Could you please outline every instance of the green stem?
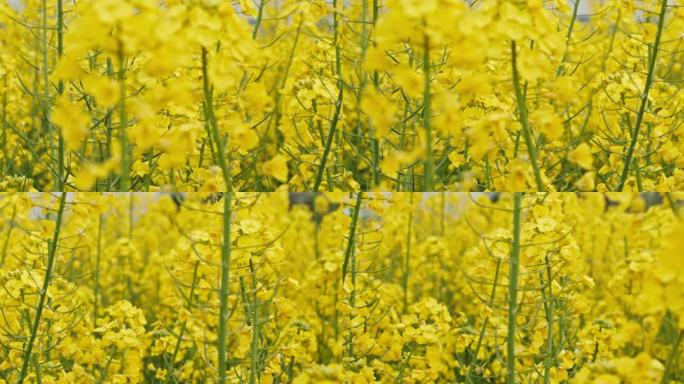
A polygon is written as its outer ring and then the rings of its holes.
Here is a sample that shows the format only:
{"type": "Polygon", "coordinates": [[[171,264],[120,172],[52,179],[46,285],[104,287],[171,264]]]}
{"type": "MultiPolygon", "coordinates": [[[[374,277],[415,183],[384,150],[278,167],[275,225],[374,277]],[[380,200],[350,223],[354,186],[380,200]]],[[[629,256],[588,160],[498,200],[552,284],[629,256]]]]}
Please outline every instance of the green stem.
{"type": "Polygon", "coordinates": [[[102,249],[103,220],[102,214],[99,215],[98,224],[97,246],[96,253],[95,268],[93,276],[94,276],[94,297],[93,320],[93,324],[95,324],[98,316],[98,312],[100,299],[100,264],[102,249]]]}
{"type": "Polygon", "coordinates": [[[683,337],[684,337],[684,333],[678,330],[677,331],[677,337],[674,343],[670,354],[668,357],[663,375],[662,377],[661,384],[666,384],[670,382],[672,372],[673,364],[674,366],[679,355],[679,349],[680,343],[683,337]]]}
{"type": "Polygon", "coordinates": [[[643,182],[641,173],[641,169],[639,163],[638,158],[634,158],[634,160],[633,160],[635,164],[633,169],[634,169],[636,174],[637,188],[638,192],[643,192],[643,182]]]}
{"type": "Polygon", "coordinates": [[[250,268],[252,271],[252,297],[251,301],[252,323],[252,339],[250,356],[251,354],[251,365],[249,383],[254,384],[257,382],[259,351],[258,347],[259,337],[259,329],[258,310],[259,304],[257,292],[257,273],[253,262],[250,258],[250,268]]]}
{"type": "Polygon", "coordinates": [[[231,241],[230,232],[232,212],[231,210],[232,198],[233,193],[229,190],[224,197],[223,228],[223,239],[221,252],[222,258],[221,267],[220,290],[220,308],[218,338],[218,356],[219,384],[225,384],[227,377],[227,362],[226,347],[228,327],[228,304],[231,250],[231,241]]]}
{"type": "Polygon", "coordinates": [[[333,0],[334,13],[333,17],[334,39],[333,43],[335,47],[335,57],[337,81],[338,95],[335,107],[335,111],[331,123],[330,128],[319,167],[317,171],[316,177],[312,191],[317,192],[319,189],[321,184],[327,161],[337,129],[343,102],[344,90],[344,86],[341,73],[342,68],[341,55],[341,51],[339,45],[339,24],[337,8],[338,0],[333,0]]]}
{"type": "Polygon", "coordinates": [[[649,57],[649,64],[646,82],[644,90],[641,96],[641,103],[637,115],[634,127],[632,130],[632,135],[630,145],[625,159],[624,166],[616,191],[621,192],[630,172],[630,167],[635,148],[648,100],[649,93],[653,83],[658,52],[659,50],[662,32],[667,9],[667,0],[663,0],[662,3],[655,40],[651,54],[649,57]]]}
{"type": "MultiPolygon", "coordinates": [[[[489,322],[490,317],[488,315],[484,320],[479,334],[477,343],[475,349],[473,353],[473,362],[476,362],[481,348],[483,343],[485,332],[489,322]]],[[[487,306],[491,308],[494,302],[496,295],[496,289],[498,285],[499,275],[500,275],[501,259],[497,259],[494,278],[492,286],[492,289],[487,306]]],[[[469,364],[468,369],[466,373],[466,379],[467,383],[472,383],[471,373],[474,366],[474,364],[469,364]]]]}
{"type": "MultiPolygon", "coordinates": [[[[171,368],[167,373],[167,380],[170,379],[177,383],[174,373],[175,369],[175,364],[181,345],[183,338],[187,328],[187,319],[182,323],[180,332],[179,332],[171,359],[171,368]]],[[[188,304],[187,307],[188,312],[191,312],[193,307],[193,300],[195,289],[197,285],[198,276],[198,272],[200,261],[198,260],[195,264],[193,269],[193,273],[191,286],[187,301],[188,304]]]]}
{"type": "Polygon", "coordinates": [[[263,17],[263,12],[265,4],[265,0],[260,0],[259,3],[258,13],[253,31],[252,38],[256,39],[263,17]]]}
{"type": "Polygon", "coordinates": [[[202,51],[202,63],[203,89],[205,101],[205,117],[209,122],[209,126],[213,141],[216,147],[216,152],[221,170],[224,178],[225,186],[229,192],[233,192],[232,177],[229,166],[230,160],[226,158],[225,148],[229,138],[226,139],[226,143],[225,144],[221,138],[213,108],[213,100],[212,89],[208,75],[208,51],[203,46],[202,51]]]}
{"type": "Polygon", "coordinates": [[[680,218],[678,203],[674,198],[672,192],[668,192],[664,194],[669,203],[670,207],[673,212],[675,216],[675,217],[680,218]]]}
{"type": "Polygon", "coordinates": [[[517,309],[517,288],[519,268],[521,225],[521,209],[522,193],[516,192],[514,196],[513,225],[513,236],[510,263],[510,270],[508,290],[508,294],[509,298],[508,303],[508,323],[507,346],[507,384],[515,384],[515,342],[517,309]]]}
{"type": "MultiPolygon", "coordinates": [[[[113,139],[112,141],[113,133],[113,109],[108,109],[105,118],[105,122],[106,146],[105,145],[106,153],[106,158],[111,158],[113,150],[113,139]]],[[[113,64],[111,58],[107,58],[106,63],[106,73],[109,78],[114,78],[114,71],[113,64]]],[[[112,190],[112,184],[111,176],[108,176],[106,188],[107,191],[112,190]]],[[[100,157],[100,161],[104,163],[105,158],[100,157]]]]}
{"type": "MultiPolygon", "coordinates": [[[[287,61],[285,68],[282,72],[283,74],[281,79],[276,82],[276,86],[273,90],[275,93],[274,110],[270,117],[267,129],[267,132],[271,132],[271,126],[273,126],[272,140],[276,143],[278,150],[282,144],[278,134],[280,127],[280,122],[282,114],[282,95],[279,91],[279,89],[284,89],[286,86],[291,68],[293,63],[301,34],[303,23],[303,18],[299,23],[287,61]]],[[[267,134],[264,140],[268,140],[268,133],[267,134]]]]}
{"type": "MultiPolygon", "coordinates": [[[[65,157],[63,136],[61,130],[58,130],[58,154],[57,177],[56,189],[63,192],[64,188],[63,184],[65,181],[64,171],[65,173],[65,157]]],[[[63,0],[57,0],[57,35],[58,39],[57,44],[57,52],[60,59],[63,55],[63,51],[64,19],[63,0]]],[[[64,83],[62,79],[58,83],[58,93],[61,95],[64,91],[64,83]]]]}
{"type": "Polygon", "coordinates": [[[350,308],[349,319],[349,332],[347,342],[347,355],[350,361],[354,361],[354,323],[355,311],[356,283],[357,269],[356,254],[354,250],[352,250],[351,259],[351,287],[349,295],[349,304],[350,308]]]}
{"type": "Polygon", "coordinates": [[[432,149],[432,134],[431,111],[430,80],[430,65],[431,67],[430,59],[429,40],[426,35],[424,38],[423,62],[424,84],[423,117],[423,123],[426,135],[425,157],[424,164],[424,177],[423,190],[428,192],[433,191],[434,175],[434,163],[432,149]]]}
{"type": "Polygon", "coordinates": [[[54,187],[58,190],[62,190],[61,180],[58,174],[56,161],[57,157],[54,152],[55,151],[53,126],[51,122],[50,113],[51,106],[50,93],[49,70],[48,40],[47,9],[47,0],[42,0],[41,10],[42,18],[42,22],[41,26],[42,32],[41,46],[42,56],[42,71],[44,86],[43,92],[44,126],[46,131],[52,165],[50,166],[54,184],[54,187]]]}
{"type": "Polygon", "coordinates": [[[408,283],[410,271],[409,258],[410,254],[411,240],[411,234],[413,218],[413,198],[414,194],[411,192],[410,197],[411,207],[409,212],[408,231],[407,229],[406,249],[404,263],[404,268],[402,280],[403,292],[403,313],[407,313],[408,305],[408,283]]]}
{"type": "Polygon", "coordinates": [[[542,284],[542,292],[547,323],[547,346],[546,355],[544,363],[544,384],[550,384],[550,373],[554,357],[553,340],[554,336],[553,332],[554,314],[554,303],[552,287],[552,270],[549,256],[547,255],[545,260],[546,262],[546,281],[547,289],[544,288],[544,282],[543,273],[541,278],[542,284]]]}
{"type": "Polygon", "coordinates": [[[253,384],[257,382],[259,357],[259,296],[257,296],[257,279],[256,268],[253,261],[250,258],[249,262],[252,273],[252,344],[250,353],[251,365],[249,373],[249,384],[253,384]]]}
{"type": "Polygon", "coordinates": [[[120,66],[118,76],[120,91],[120,97],[119,111],[120,115],[119,136],[121,152],[121,165],[119,185],[119,191],[129,191],[129,162],[128,143],[127,130],[128,124],[125,99],[126,97],[125,69],[123,50],[123,44],[120,40],[118,57],[120,66]]]}
{"type": "MultiPolygon", "coordinates": [[[[370,182],[368,183],[369,189],[380,184],[380,139],[378,138],[372,126],[368,130],[368,138],[370,145],[370,154],[369,158],[372,159],[371,173],[372,173],[370,182]]],[[[361,18],[362,29],[360,45],[361,45],[360,64],[366,56],[367,51],[370,40],[370,35],[368,29],[368,0],[363,0],[362,3],[362,20],[361,18]]],[[[368,82],[368,73],[362,69],[359,70],[363,75],[361,85],[359,89],[357,98],[360,99],[368,82]]],[[[361,116],[360,109],[359,111],[360,106],[357,106],[357,116],[361,116]]],[[[370,22],[375,25],[375,18],[370,22]]],[[[357,117],[357,128],[360,122],[357,117]]]]}
{"type": "Polygon", "coordinates": [[[12,232],[15,226],[16,213],[17,209],[15,204],[13,207],[11,220],[9,224],[8,232],[4,242],[2,256],[0,259],[0,267],[2,267],[5,261],[7,254],[9,244],[11,237],[12,232]]]}
{"type": "Polygon", "coordinates": [[[528,153],[533,169],[538,192],[543,192],[545,189],[537,159],[536,151],[528,119],[525,98],[522,92],[517,65],[517,60],[516,43],[514,40],[511,42],[512,60],[513,83],[517,102],[520,124],[521,122],[523,136],[527,145],[528,153]]]}
{"type": "Polygon", "coordinates": [[[348,236],[348,239],[342,271],[342,282],[344,283],[351,255],[353,251],[354,242],[361,204],[363,192],[359,192],[356,197],[356,201],[348,236]]]}
{"type": "Polygon", "coordinates": [[[574,0],[573,12],[571,18],[566,36],[566,43],[564,52],[562,58],[561,62],[558,67],[556,73],[556,77],[560,76],[563,72],[564,64],[567,58],[567,55],[571,40],[572,35],[576,21],[580,2],[580,0],[574,0]]]}
{"type": "MultiPolygon", "coordinates": [[[[356,315],[355,312],[355,305],[357,278],[357,268],[358,268],[355,249],[352,244],[355,244],[351,241],[347,244],[352,246],[347,249],[350,250],[351,284],[351,288],[349,294],[349,303],[350,309],[349,318],[349,331],[347,343],[348,347],[348,357],[350,361],[355,361],[354,354],[354,322],[353,320],[356,315]]],[[[358,218],[358,213],[360,209],[361,197],[362,193],[358,193],[357,198],[354,216],[355,222],[358,218]]],[[[352,224],[354,229],[350,234],[355,237],[356,224],[352,224]]]]}
{"type": "Polygon", "coordinates": [[[4,86],[5,92],[3,93],[2,116],[2,148],[4,156],[2,164],[3,178],[4,178],[5,172],[6,169],[9,174],[11,171],[11,159],[7,159],[8,149],[8,142],[7,131],[8,127],[7,108],[8,102],[7,91],[8,87],[7,74],[4,77],[4,86]],[[7,167],[5,167],[5,162],[8,162],[7,167]]]}
{"type": "Polygon", "coordinates": [[[62,221],[66,197],[66,193],[61,193],[54,232],[52,240],[48,240],[48,255],[45,275],[42,287],[40,291],[40,296],[39,301],[34,318],[28,343],[24,352],[24,359],[17,384],[22,384],[25,380],[30,362],[34,343],[37,335],[41,317],[44,308],[48,290],[52,277],[56,251],[58,244],[62,221]]]}

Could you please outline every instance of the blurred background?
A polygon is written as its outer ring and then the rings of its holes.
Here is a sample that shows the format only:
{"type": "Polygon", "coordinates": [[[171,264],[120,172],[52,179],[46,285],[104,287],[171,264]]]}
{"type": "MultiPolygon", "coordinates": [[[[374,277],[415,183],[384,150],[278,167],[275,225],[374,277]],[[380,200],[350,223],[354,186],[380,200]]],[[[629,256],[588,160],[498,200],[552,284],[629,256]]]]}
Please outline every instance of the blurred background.
{"type": "MultiPolygon", "coordinates": [[[[583,18],[590,13],[589,1],[587,0],[580,0],[580,6],[578,12],[580,18],[583,18]]],[[[0,0],[1,1],[8,1],[10,5],[16,8],[21,7],[22,1],[23,0],[0,0]]],[[[571,0],[569,0],[569,2],[571,6],[575,3],[571,0]]]]}

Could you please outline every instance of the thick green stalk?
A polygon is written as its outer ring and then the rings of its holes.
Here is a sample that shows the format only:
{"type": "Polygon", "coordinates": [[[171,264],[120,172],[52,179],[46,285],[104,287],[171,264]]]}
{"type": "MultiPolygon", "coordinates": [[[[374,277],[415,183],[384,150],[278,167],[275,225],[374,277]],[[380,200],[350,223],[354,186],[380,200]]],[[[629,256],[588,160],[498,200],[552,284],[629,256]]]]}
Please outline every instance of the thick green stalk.
{"type": "Polygon", "coordinates": [[[48,290],[52,277],[56,252],[58,244],[66,198],[66,193],[61,193],[55,226],[53,234],[52,240],[48,240],[48,253],[45,276],[41,290],[39,300],[31,329],[31,333],[25,350],[23,363],[17,383],[22,384],[26,377],[31,358],[33,348],[37,335],[41,317],[44,308],[48,290]]]}
{"type": "MultiPolygon", "coordinates": [[[[355,249],[353,246],[353,237],[350,237],[349,245],[348,252],[349,250],[350,262],[351,288],[349,294],[349,304],[350,308],[349,319],[349,333],[347,342],[348,350],[348,357],[351,361],[355,361],[354,352],[354,320],[355,315],[354,311],[355,307],[357,276],[358,268],[355,249]]],[[[358,213],[360,210],[360,206],[362,193],[358,193],[354,216],[354,221],[358,220],[358,213]]],[[[356,224],[352,224],[353,230],[349,232],[351,236],[355,236],[356,224]]]]}
{"type": "MultiPolygon", "coordinates": [[[[41,50],[41,39],[39,33],[32,33],[34,37],[35,53],[35,59],[33,63],[33,82],[30,94],[34,96],[31,104],[31,132],[38,131],[38,124],[41,124],[39,129],[44,129],[44,119],[41,118],[41,109],[43,106],[40,101],[40,97],[36,96],[40,94],[40,75],[41,61],[39,53],[41,50]]],[[[34,163],[39,163],[41,159],[34,150],[33,152],[32,150],[33,160],[26,165],[26,172],[32,174],[34,170],[34,163]]],[[[34,134],[29,134],[26,141],[30,148],[32,148],[38,145],[38,141],[34,134]]],[[[48,144],[50,144],[48,137],[48,144]]],[[[52,149],[49,147],[48,151],[52,149]]]]}
{"type": "Polygon", "coordinates": [[[515,384],[515,342],[517,309],[517,288],[519,268],[521,225],[521,207],[522,193],[516,192],[514,195],[513,226],[513,236],[510,261],[510,269],[508,289],[508,322],[507,345],[507,384],[515,384]]]}
{"type": "MultiPolygon", "coordinates": [[[[229,165],[230,161],[226,158],[225,149],[226,145],[221,138],[213,108],[213,100],[212,89],[208,75],[208,51],[203,46],[202,51],[202,65],[203,87],[205,102],[205,117],[209,122],[210,133],[213,141],[216,147],[216,152],[218,159],[219,165],[222,171],[226,188],[228,192],[233,192],[232,179],[229,165]]],[[[230,140],[228,137],[226,141],[230,140]]]]}
{"type": "Polygon", "coordinates": [[[533,169],[538,192],[543,192],[545,189],[537,159],[536,151],[531,130],[529,124],[527,113],[527,109],[525,100],[520,83],[519,75],[517,67],[517,60],[516,43],[513,39],[511,43],[512,59],[513,82],[518,109],[520,124],[521,122],[523,136],[525,140],[528,151],[528,153],[533,169]]]}
{"type": "MultiPolygon", "coordinates": [[[[380,141],[371,125],[368,131],[368,139],[370,143],[370,159],[372,159],[371,171],[372,173],[370,182],[368,183],[369,189],[380,184],[380,141]]],[[[361,21],[362,29],[360,40],[361,51],[361,55],[362,60],[359,61],[359,65],[364,61],[370,41],[370,34],[368,30],[368,0],[362,0],[362,17],[361,21]]],[[[363,74],[357,97],[359,99],[360,99],[368,82],[368,74],[362,69],[359,70],[363,74]]],[[[358,116],[361,116],[360,110],[357,109],[358,116]]],[[[375,23],[375,19],[371,20],[373,26],[375,23]]],[[[357,127],[360,122],[357,118],[357,127]]],[[[356,107],[360,109],[360,104],[356,107]]],[[[375,85],[377,89],[378,84],[375,85]]]]}
{"type": "Polygon", "coordinates": [[[654,80],[656,63],[666,14],[667,10],[667,0],[662,0],[661,9],[654,43],[648,63],[649,64],[646,82],[641,98],[641,103],[636,118],[634,127],[631,132],[632,136],[629,148],[625,158],[624,165],[616,191],[621,192],[628,177],[631,163],[646,107],[648,103],[648,96],[654,80]]]}
{"type": "Polygon", "coordinates": [[[373,23],[375,24],[377,21],[379,14],[379,5],[378,0],[374,0],[372,1],[373,13],[373,23]]]}
{"type": "Polygon", "coordinates": [[[348,241],[347,246],[345,252],[345,256],[343,264],[342,273],[342,282],[344,283],[351,255],[352,255],[355,238],[356,230],[358,221],[362,198],[363,192],[357,193],[356,201],[348,236],[348,241]]]}
{"type": "MultiPolygon", "coordinates": [[[[379,5],[378,0],[373,0],[372,3],[372,10],[373,26],[375,27],[376,24],[378,20],[379,14],[379,5]]],[[[373,82],[376,88],[379,88],[380,81],[379,80],[379,73],[376,69],[373,73],[372,78],[373,78],[373,82]]]]}
{"type": "MultiPolygon", "coordinates": [[[[59,191],[64,191],[64,187],[63,184],[65,180],[64,171],[65,173],[65,156],[63,136],[61,130],[58,130],[58,151],[57,180],[56,189],[59,191]]],[[[63,4],[63,0],[57,0],[57,53],[60,60],[63,55],[64,15],[63,4]]],[[[64,91],[64,83],[62,79],[58,83],[58,93],[61,95],[64,91]]]]}
{"type": "Polygon", "coordinates": [[[258,317],[259,302],[257,292],[257,273],[253,262],[250,258],[250,268],[252,272],[252,294],[251,303],[252,325],[251,356],[251,362],[249,384],[256,384],[258,379],[259,345],[259,315],[258,317]]]}
{"type": "Polygon", "coordinates": [[[326,140],[323,154],[317,172],[313,188],[314,193],[318,191],[323,178],[323,174],[326,169],[327,160],[331,149],[333,140],[337,131],[337,127],[341,113],[344,93],[344,86],[341,73],[342,67],[342,56],[339,44],[339,23],[337,6],[338,8],[338,0],[333,0],[334,13],[333,18],[334,38],[333,43],[335,47],[335,58],[337,81],[338,95],[335,107],[335,111],[332,119],[328,136],[326,140]]]}
{"type": "Polygon", "coordinates": [[[266,0],[260,0],[259,3],[257,18],[256,18],[252,36],[253,39],[256,39],[263,17],[263,12],[266,0]]]}
{"type": "Polygon", "coordinates": [[[232,214],[231,208],[232,200],[232,191],[228,191],[224,196],[223,229],[223,239],[221,253],[221,257],[220,298],[219,331],[218,329],[218,370],[219,384],[225,384],[227,377],[227,362],[226,347],[228,327],[228,317],[229,313],[228,308],[229,283],[230,271],[231,243],[230,231],[232,214]]]}
{"type": "MultiPolygon", "coordinates": [[[[406,145],[406,141],[407,122],[411,113],[411,105],[409,100],[407,99],[404,104],[403,116],[401,120],[401,134],[399,140],[399,150],[404,151],[406,145]]],[[[402,180],[402,175],[400,172],[397,178],[397,185],[396,187],[397,191],[404,191],[410,186],[410,190],[413,191],[413,166],[411,166],[411,174],[406,173],[405,181],[402,180]]]]}
{"type": "Polygon", "coordinates": [[[554,354],[553,341],[554,335],[553,331],[554,317],[554,303],[552,287],[553,276],[552,273],[552,269],[549,256],[547,255],[545,260],[546,268],[546,284],[547,288],[544,287],[544,278],[542,273],[541,279],[542,285],[542,293],[547,324],[547,348],[544,363],[544,383],[549,384],[551,379],[550,377],[552,364],[555,357],[554,354]]]}
{"type": "Polygon", "coordinates": [[[50,167],[56,190],[61,190],[61,180],[58,174],[58,164],[56,163],[57,157],[54,152],[55,151],[53,126],[51,122],[50,112],[51,110],[51,103],[49,75],[49,62],[48,41],[47,6],[47,0],[42,0],[41,8],[42,20],[41,28],[42,32],[41,45],[43,85],[43,109],[44,107],[43,122],[46,132],[50,155],[52,162],[50,167]]]}
{"type": "Polygon", "coordinates": [[[338,93],[338,99],[336,103],[336,107],[332,122],[331,123],[331,127],[327,137],[322,158],[318,168],[316,178],[314,184],[313,191],[318,191],[320,187],[322,181],[323,173],[325,170],[328,157],[332,146],[332,142],[337,130],[337,126],[340,116],[343,98],[343,89],[344,88],[340,87],[338,93]]]}
{"type": "Polygon", "coordinates": [[[423,120],[426,137],[424,167],[424,176],[423,191],[429,192],[433,190],[434,178],[434,163],[432,149],[432,133],[431,110],[430,79],[431,74],[430,73],[431,65],[430,61],[429,40],[425,35],[424,40],[423,64],[424,80],[423,120]]]}

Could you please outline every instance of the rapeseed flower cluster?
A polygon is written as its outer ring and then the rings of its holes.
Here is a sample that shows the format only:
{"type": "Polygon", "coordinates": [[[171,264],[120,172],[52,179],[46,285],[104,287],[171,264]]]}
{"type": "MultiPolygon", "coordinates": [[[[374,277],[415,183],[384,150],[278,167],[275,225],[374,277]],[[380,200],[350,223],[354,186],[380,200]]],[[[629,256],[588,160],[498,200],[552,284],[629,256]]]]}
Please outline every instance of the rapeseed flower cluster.
{"type": "Polygon", "coordinates": [[[523,383],[675,383],[684,379],[680,341],[684,330],[681,223],[678,218],[682,195],[672,194],[653,205],[652,196],[638,194],[558,193],[476,195],[460,193],[357,193],[293,194],[280,192],[171,195],[66,193],[62,194],[7,194],[0,197],[0,283],[0,382],[5,383],[364,383],[523,383]],[[296,202],[311,197],[308,207],[296,202]]]}
{"type": "Polygon", "coordinates": [[[431,0],[278,1],[146,0],[27,0],[20,11],[0,4],[0,93],[2,116],[0,190],[85,191],[270,191],[283,188],[295,191],[434,191],[676,191],[682,189],[682,40],[684,13],[674,0],[640,1],[631,0],[587,1],[496,0],[492,1],[431,0]],[[590,16],[579,14],[580,2],[593,8],[590,16]]]}
{"type": "Polygon", "coordinates": [[[684,383],[684,247],[683,66],[684,9],[677,0],[25,0],[0,2],[0,242],[0,384],[47,383],[186,383],[293,384],[334,383],[599,384],[684,383]]]}

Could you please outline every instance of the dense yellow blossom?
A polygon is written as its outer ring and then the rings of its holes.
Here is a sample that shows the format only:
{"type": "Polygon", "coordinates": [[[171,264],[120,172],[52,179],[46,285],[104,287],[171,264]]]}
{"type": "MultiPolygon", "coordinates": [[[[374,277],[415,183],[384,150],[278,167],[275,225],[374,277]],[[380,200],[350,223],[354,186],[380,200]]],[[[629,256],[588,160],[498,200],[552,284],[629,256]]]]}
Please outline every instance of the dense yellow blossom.
{"type": "Polygon", "coordinates": [[[0,383],[8,383],[452,383],[518,383],[674,383],[684,380],[681,340],[684,333],[684,288],[681,195],[572,193],[470,195],[462,193],[293,194],[273,193],[133,194],[5,194],[0,197],[0,383]]]}
{"type": "Polygon", "coordinates": [[[347,190],[456,191],[676,191],[684,188],[682,61],[681,37],[684,32],[684,10],[673,0],[634,1],[562,0],[332,0],[232,1],[166,0],[26,0],[20,10],[0,3],[0,95],[2,126],[0,137],[0,190],[197,191],[347,190]]]}

